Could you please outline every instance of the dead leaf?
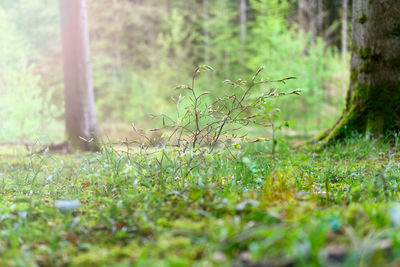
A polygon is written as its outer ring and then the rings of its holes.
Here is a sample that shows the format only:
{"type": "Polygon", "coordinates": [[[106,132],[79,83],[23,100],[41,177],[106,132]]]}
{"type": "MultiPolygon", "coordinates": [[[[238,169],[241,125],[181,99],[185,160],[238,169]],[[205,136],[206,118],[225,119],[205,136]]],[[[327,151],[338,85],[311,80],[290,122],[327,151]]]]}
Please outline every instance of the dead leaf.
{"type": "Polygon", "coordinates": [[[78,238],[75,233],[74,233],[70,231],[68,231],[66,235],[66,240],[70,242],[71,244],[76,245],[77,245],[78,241],[78,238]]]}

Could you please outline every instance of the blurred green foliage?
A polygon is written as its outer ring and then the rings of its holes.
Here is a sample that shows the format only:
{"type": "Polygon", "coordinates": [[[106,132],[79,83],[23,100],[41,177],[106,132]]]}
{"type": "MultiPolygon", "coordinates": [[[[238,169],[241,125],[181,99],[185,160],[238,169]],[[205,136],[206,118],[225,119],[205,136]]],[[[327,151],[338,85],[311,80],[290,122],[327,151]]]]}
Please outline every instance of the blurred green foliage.
{"type": "MultiPolygon", "coordinates": [[[[179,92],[172,90],[175,86],[189,80],[194,68],[202,64],[212,65],[217,71],[198,80],[199,89],[212,92],[208,97],[215,98],[229,94],[232,89],[221,84],[226,79],[249,78],[259,66],[264,66],[266,78],[276,79],[289,76],[298,77],[288,87],[282,86],[280,90],[301,88],[305,89],[303,98],[278,100],[278,105],[282,111],[282,118],[296,121],[291,134],[312,134],[329,126],[340,114],[348,81],[348,68],[341,63],[337,49],[329,46],[320,38],[313,40],[312,35],[301,31],[295,22],[296,11],[294,1],[252,0],[248,2],[246,43],[241,43],[239,2],[223,0],[208,0],[207,18],[201,1],[187,1],[173,0],[167,1],[87,0],[88,7],[93,75],[97,111],[101,128],[113,128],[116,123],[124,123],[129,131],[129,122],[133,121],[147,128],[156,127],[155,122],[150,120],[148,115],[171,112],[176,107],[170,97],[177,97],[179,92]]],[[[57,1],[0,0],[0,7],[3,13],[0,20],[1,36],[0,64],[2,72],[1,80],[12,80],[14,84],[2,82],[0,104],[7,107],[0,110],[1,115],[9,130],[3,130],[0,139],[5,140],[28,138],[33,139],[45,130],[42,125],[53,125],[54,139],[63,135],[63,82],[60,37],[59,14],[57,1]],[[21,101],[26,96],[27,102],[21,101]]],[[[264,133],[265,129],[253,129],[258,133],[264,133]]],[[[269,91],[270,87],[260,89],[269,91]]]]}
{"type": "Polygon", "coordinates": [[[0,266],[233,266],[396,266],[400,258],[400,167],[399,147],[400,139],[397,135],[388,142],[361,136],[351,137],[324,149],[315,150],[311,147],[293,152],[285,144],[279,143],[275,160],[271,160],[271,151],[262,143],[249,143],[242,146],[217,150],[211,154],[201,150],[193,150],[185,154],[179,149],[161,149],[148,154],[132,146],[127,154],[125,146],[103,145],[100,153],[56,155],[48,153],[27,156],[24,150],[14,146],[9,149],[0,148],[0,185],[1,201],[0,266]],[[1,156],[14,150],[12,158],[1,156]]]}
{"type": "Polygon", "coordinates": [[[12,17],[0,6],[0,80],[0,118],[1,124],[0,137],[0,141],[20,141],[25,140],[38,141],[39,139],[43,141],[56,138],[61,138],[63,134],[60,130],[60,123],[53,118],[60,114],[60,110],[50,103],[50,100],[53,90],[49,89],[44,96],[40,87],[38,86],[40,77],[34,74],[32,65],[30,62],[32,53],[34,52],[30,44],[24,37],[13,22],[12,17]]]}
{"type": "Polygon", "coordinates": [[[255,0],[250,2],[256,18],[251,28],[247,65],[250,69],[253,65],[261,65],[265,67],[265,72],[272,78],[290,76],[297,77],[297,80],[290,82],[290,87],[305,89],[302,99],[283,99],[278,104],[281,108],[286,119],[293,119],[297,122],[294,127],[297,131],[307,131],[326,128],[333,124],[339,114],[344,103],[344,93],[347,86],[347,74],[346,67],[340,62],[339,53],[334,47],[327,47],[322,38],[313,39],[312,34],[299,31],[297,25],[290,26],[286,19],[292,10],[289,1],[267,0],[255,0]]]}

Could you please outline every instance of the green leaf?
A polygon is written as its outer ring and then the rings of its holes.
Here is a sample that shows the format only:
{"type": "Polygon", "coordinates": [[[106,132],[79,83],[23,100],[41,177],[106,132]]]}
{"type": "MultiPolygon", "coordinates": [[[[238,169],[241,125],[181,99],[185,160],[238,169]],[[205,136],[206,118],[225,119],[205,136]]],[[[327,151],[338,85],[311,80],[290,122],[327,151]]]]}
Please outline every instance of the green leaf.
{"type": "Polygon", "coordinates": [[[234,143],[233,142],[232,147],[236,149],[240,149],[241,147],[242,146],[238,143],[234,143]]]}
{"type": "Polygon", "coordinates": [[[173,89],[175,90],[190,89],[192,89],[187,85],[180,85],[178,86],[177,86],[173,89]]]}
{"type": "Polygon", "coordinates": [[[198,68],[197,72],[213,71],[215,70],[210,66],[208,65],[200,65],[198,68]]]}

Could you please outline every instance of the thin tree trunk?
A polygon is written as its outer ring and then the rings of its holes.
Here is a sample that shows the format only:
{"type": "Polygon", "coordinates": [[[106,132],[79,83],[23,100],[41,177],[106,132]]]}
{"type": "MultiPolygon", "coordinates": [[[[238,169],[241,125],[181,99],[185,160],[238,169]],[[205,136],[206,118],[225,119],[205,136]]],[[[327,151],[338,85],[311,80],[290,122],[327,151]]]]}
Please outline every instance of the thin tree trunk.
{"type": "Polygon", "coordinates": [[[308,27],[305,25],[307,24],[306,22],[305,9],[306,3],[305,1],[307,0],[298,0],[298,18],[299,28],[303,30],[304,31],[308,31],[308,27]]]}
{"type": "Polygon", "coordinates": [[[203,18],[204,36],[204,46],[205,60],[205,64],[210,64],[210,53],[209,49],[210,45],[209,43],[210,35],[208,27],[209,27],[208,22],[209,24],[209,17],[208,4],[208,0],[203,0],[203,18]]]}
{"type": "Polygon", "coordinates": [[[305,9],[307,13],[308,17],[309,29],[312,33],[312,40],[313,44],[315,44],[317,33],[318,35],[318,5],[317,0],[308,0],[307,2],[307,6],[305,9]]]}
{"type": "Polygon", "coordinates": [[[317,17],[316,34],[318,36],[322,36],[323,28],[323,21],[324,17],[323,10],[323,2],[322,0],[318,0],[317,2],[317,6],[316,19],[317,17]]]}
{"type": "Polygon", "coordinates": [[[241,42],[243,47],[245,47],[246,43],[247,29],[247,5],[246,0],[240,0],[240,16],[241,34],[241,42]]]}
{"type": "Polygon", "coordinates": [[[83,150],[97,150],[96,143],[86,142],[94,138],[94,141],[98,135],[98,130],[95,112],[94,101],[94,95],[92,81],[92,75],[90,57],[89,39],[86,8],[86,4],[85,0],[60,0],[61,22],[64,68],[65,100],[65,108],[66,130],[68,138],[72,145],[83,150]]]}
{"type": "Polygon", "coordinates": [[[343,0],[342,15],[342,37],[341,44],[342,60],[344,65],[347,61],[347,57],[348,49],[347,50],[348,44],[347,38],[348,36],[348,0],[343,0]]]}
{"type": "Polygon", "coordinates": [[[240,0],[240,20],[241,36],[240,34],[241,40],[241,48],[242,52],[240,57],[240,61],[243,68],[245,63],[246,48],[247,28],[247,5],[246,0],[240,0]]]}
{"type": "MultiPolygon", "coordinates": [[[[118,31],[115,36],[114,45],[115,64],[114,65],[114,74],[117,78],[117,74],[121,67],[121,50],[120,48],[121,44],[120,31],[118,31]]],[[[119,6],[117,2],[119,2],[117,0],[113,0],[114,21],[115,27],[119,29],[120,27],[120,18],[118,14],[118,13],[120,10],[119,6]]]]}

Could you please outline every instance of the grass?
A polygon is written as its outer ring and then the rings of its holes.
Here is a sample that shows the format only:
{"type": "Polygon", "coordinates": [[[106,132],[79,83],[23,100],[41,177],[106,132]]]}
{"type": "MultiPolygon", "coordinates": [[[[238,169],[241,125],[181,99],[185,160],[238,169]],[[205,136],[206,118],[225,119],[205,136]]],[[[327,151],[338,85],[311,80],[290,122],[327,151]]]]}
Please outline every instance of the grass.
{"type": "Polygon", "coordinates": [[[185,153],[178,150],[161,150],[150,155],[119,152],[105,144],[101,153],[61,155],[47,154],[27,156],[17,150],[0,152],[0,266],[7,266],[336,266],[375,266],[379,264],[398,264],[400,260],[400,194],[400,157],[398,139],[392,144],[363,137],[354,137],[323,150],[308,148],[294,152],[284,145],[280,144],[277,158],[271,159],[268,143],[247,144],[209,154],[204,149],[185,153]],[[55,206],[57,200],[80,200],[80,208],[67,213],[60,212],[55,206]]]}

